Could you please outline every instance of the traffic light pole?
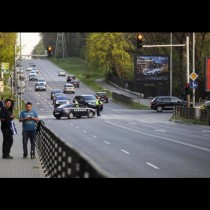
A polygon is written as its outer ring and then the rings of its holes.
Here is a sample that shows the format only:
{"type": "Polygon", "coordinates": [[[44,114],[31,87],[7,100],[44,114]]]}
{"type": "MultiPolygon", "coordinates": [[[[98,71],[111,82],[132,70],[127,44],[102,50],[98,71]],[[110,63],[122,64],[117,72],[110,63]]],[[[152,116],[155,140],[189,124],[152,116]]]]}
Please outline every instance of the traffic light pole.
{"type": "MultiPolygon", "coordinates": [[[[186,40],[186,44],[177,44],[161,45],[142,45],[143,48],[147,48],[160,47],[185,47],[186,45],[186,60],[187,64],[186,75],[186,80],[188,84],[189,82],[189,38],[187,35],[186,40]]],[[[187,107],[190,107],[190,94],[187,94],[187,107]]]]}

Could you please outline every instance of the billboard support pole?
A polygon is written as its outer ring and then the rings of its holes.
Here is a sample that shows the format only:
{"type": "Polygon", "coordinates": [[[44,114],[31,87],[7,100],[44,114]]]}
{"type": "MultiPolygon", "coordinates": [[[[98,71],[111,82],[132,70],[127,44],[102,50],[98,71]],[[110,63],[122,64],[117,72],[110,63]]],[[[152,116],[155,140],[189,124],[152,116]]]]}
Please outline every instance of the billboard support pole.
{"type": "MultiPolygon", "coordinates": [[[[192,60],[193,58],[192,64],[192,68],[193,66],[192,72],[195,73],[195,34],[193,31],[193,53],[192,60]]],[[[193,88],[193,109],[195,106],[195,88],[193,88]]]]}
{"type": "MultiPolygon", "coordinates": [[[[172,96],[172,86],[173,88],[172,83],[172,54],[173,56],[172,51],[172,46],[170,48],[170,96],[172,96]]],[[[172,45],[172,31],[170,34],[170,44],[172,45]]]]}
{"type": "MultiPolygon", "coordinates": [[[[188,84],[189,82],[189,36],[187,36],[186,39],[186,51],[187,63],[186,76],[186,80],[188,84]]],[[[190,94],[187,94],[187,107],[190,107],[190,94]]]]}

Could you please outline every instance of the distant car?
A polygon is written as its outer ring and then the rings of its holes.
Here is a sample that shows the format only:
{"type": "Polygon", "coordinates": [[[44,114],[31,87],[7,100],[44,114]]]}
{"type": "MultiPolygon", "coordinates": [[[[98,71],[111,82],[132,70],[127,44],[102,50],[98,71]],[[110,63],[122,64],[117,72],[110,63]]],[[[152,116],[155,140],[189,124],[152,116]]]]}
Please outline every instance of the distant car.
{"type": "Polygon", "coordinates": [[[64,86],[63,92],[66,93],[68,93],[69,92],[74,94],[75,92],[74,85],[69,83],[66,83],[64,86]]]}
{"type": "Polygon", "coordinates": [[[31,74],[29,74],[29,80],[31,81],[32,80],[36,80],[37,82],[38,78],[38,75],[35,73],[31,74]]]}
{"type": "Polygon", "coordinates": [[[85,107],[84,105],[78,104],[67,104],[63,105],[58,106],[60,107],[54,108],[53,114],[56,119],[60,119],[62,117],[68,117],[68,119],[71,119],[75,117],[80,118],[83,116],[87,116],[89,118],[93,118],[95,115],[95,110],[91,108],[85,107]]]}
{"type": "Polygon", "coordinates": [[[29,63],[29,66],[34,67],[35,67],[35,63],[29,63]]]}
{"type": "Polygon", "coordinates": [[[68,98],[64,95],[59,95],[55,97],[54,103],[54,107],[57,107],[63,104],[70,104],[70,99],[68,98]]]}
{"type": "Polygon", "coordinates": [[[26,71],[31,71],[32,69],[32,67],[28,67],[27,69],[26,67],[26,71]]]}
{"type": "Polygon", "coordinates": [[[66,72],[62,70],[60,72],[59,70],[58,76],[66,76],[66,72]]]}
{"type": "Polygon", "coordinates": [[[51,91],[51,99],[52,101],[55,95],[55,93],[63,93],[63,91],[59,89],[55,89],[51,91]]]}
{"type": "Polygon", "coordinates": [[[173,107],[177,105],[186,106],[187,104],[187,102],[180,99],[174,96],[156,96],[158,97],[153,98],[151,102],[151,109],[156,110],[158,112],[162,112],[164,110],[172,110],[175,108],[173,107]]]}
{"type": "Polygon", "coordinates": [[[71,75],[71,73],[68,77],[67,75],[67,79],[66,82],[71,82],[71,80],[76,79],[75,75],[71,75]]]}
{"type": "Polygon", "coordinates": [[[33,67],[30,73],[34,73],[39,74],[38,69],[34,68],[33,67]]]}
{"type": "Polygon", "coordinates": [[[97,96],[100,98],[100,101],[108,103],[108,97],[106,92],[97,92],[96,95],[97,96]]]}
{"type": "Polygon", "coordinates": [[[40,82],[39,82],[35,84],[35,91],[46,91],[46,85],[44,83],[40,82]]]}
{"type": "Polygon", "coordinates": [[[74,87],[79,87],[79,80],[77,79],[72,79],[69,83],[74,85],[74,87]]]}
{"type": "MultiPolygon", "coordinates": [[[[94,95],[79,95],[75,96],[74,100],[76,100],[79,104],[83,104],[84,106],[89,107],[95,109],[96,109],[96,96],[94,95]]],[[[103,103],[100,107],[100,111],[104,110],[103,109],[103,103]]]]}
{"type": "Polygon", "coordinates": [[[44,83],[45,85],[46,86],[47,86],[46,81],[44,78],[38,78],[37,83],[44,83]]]}

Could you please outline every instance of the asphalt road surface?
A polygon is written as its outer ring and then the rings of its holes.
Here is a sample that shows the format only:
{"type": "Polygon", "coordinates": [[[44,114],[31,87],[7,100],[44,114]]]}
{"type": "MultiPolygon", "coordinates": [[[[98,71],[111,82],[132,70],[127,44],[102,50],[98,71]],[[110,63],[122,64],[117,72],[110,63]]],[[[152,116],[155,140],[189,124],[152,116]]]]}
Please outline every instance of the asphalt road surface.
{"type": "MultiPolygon", "coordinates": [[[[210,177],[210,126],[202,126],[183,124],[168,121],[172,115],[172,111],[166,111],[159,113],[153,110],[131,110],[111,102],[104,104],[104,109],[100,117],[95,116],[91,119],[84,117],[80,119],[75,118],[70,120],[66,118],[59,120],[55,119],[52,114],[53,107],[50,98],[50,93],[52,89],[62,89],[67,77],[59,77],[58,73],[60,69],[50,62],[46,60],[25,60],[23,63],[24,70],[28,66],[29,62],[34,62],[39,71],[40,77],[46,78],[47,84],[47,91],[39,92],[34,91],[35,81],[26,81],[27,86],[26,91],[23,95],[24,100],[31,101],[48,128],[65,141],[88,156],[105,170],[117,177],[172,178],[205,177],[210,177]]],[[[95,94],[80,82],[80,87],[76,89],[75,94],[66,94],[72,100],[76,94],[95,94]]]]}

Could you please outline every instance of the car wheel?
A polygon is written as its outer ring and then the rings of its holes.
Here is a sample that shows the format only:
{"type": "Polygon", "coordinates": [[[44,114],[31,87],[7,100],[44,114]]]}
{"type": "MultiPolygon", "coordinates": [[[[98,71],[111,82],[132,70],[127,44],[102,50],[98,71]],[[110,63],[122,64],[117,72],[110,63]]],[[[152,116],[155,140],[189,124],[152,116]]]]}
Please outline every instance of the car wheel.
{"type": "Polygon", "coordinates": [[[61,119],[61,116],[56,116],[56,119],[59,119],[57,120],[61,119]]]}
{"type": "Polygon", "coordinates": [[[156,108],[157,112],[162,112],[163,110],[164,109],[160,106],[159,106],[156,108]]]}
{"type": "Polygon", "coordinates": [[[75,116],[72,115],[74,114],[70,112],[68,115],[68,119],[71,119],[75,116]]]}
{"type": "Polygon", "coordinates": [[[93,110],[92,112],[91,110],[88,114],[88,118],[93,118],[94,114],[93,110]]]}

